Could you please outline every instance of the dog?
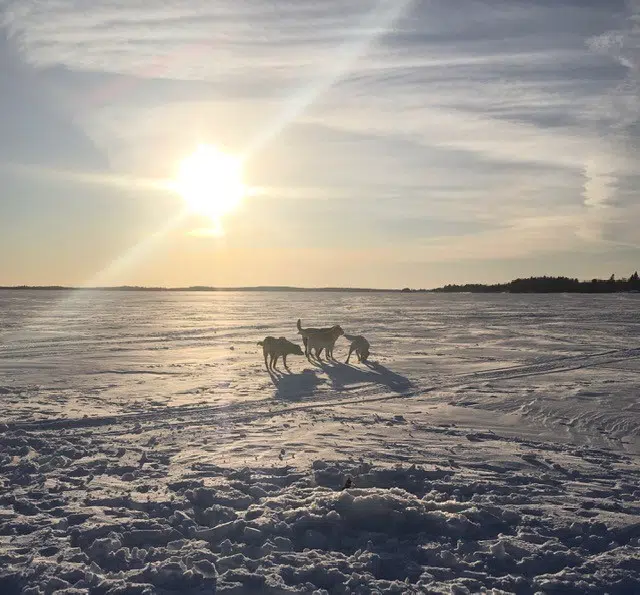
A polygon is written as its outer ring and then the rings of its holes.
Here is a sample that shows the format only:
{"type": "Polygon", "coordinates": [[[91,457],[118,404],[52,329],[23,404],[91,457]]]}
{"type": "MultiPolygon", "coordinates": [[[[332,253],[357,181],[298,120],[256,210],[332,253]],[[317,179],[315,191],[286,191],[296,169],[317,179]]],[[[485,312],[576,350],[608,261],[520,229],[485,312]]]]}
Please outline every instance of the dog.
{"type": "Polygon", "coordinates": [[[346,363],[348,363],[353,352],[355,352],[359,362],[367,361],[370,354],[370,344],[364,336],[360,335],[350,335],[345,333],[344,336],[351,343],[346,363]]]}
{"type": "Polygon", "coordinates": [[[308,341],[306,333],[329,332],[331,328],[311,328],[303,329],[301,326],[301,319],[298,319],[297,323],[298,333],[302,335],[303,344],[305,348],[306,353],[307,341],[308,341]]]}
{"type": "Polygon", "coordinates": [[[259,341],[258,345],[262,346],[265,364],[268,371],[275,370],[278,358],[282,356],[285,369],[287,366],[286,359],[288,355],[304,355],[300,346],[287,340],[285,337],[276,338],[272,336],[267,336],[263,341],[259,341]]]}
{"type": "Polygon", "coordinates": [[[313,350],[315,350],[315,355],[317,359],[321,359],[320,357],[323,349],[325,350],[327,359],[333,359],[333,349],[338,337],[345,333],[339,324],[329,328],[302,328],[300,318],[297,322],[298,333],[302,335],[303,341],[305,348],[305,355],[309,360],[313,350]]]}
{"type": "Polygon", "coordinates": [[[323,349],[325,350],[328,358],[333,358],[333,348],[338,337],[344,332],[340,326],[336,325],[326,328],[302,328],[300,318],[297,322],[298,333],[302,335],[303,342],[305,349],[305,354],[309,359],[309,355],[312,354],[311,349],[315,349],[317,358],[319,359],[323,349]],[[309,336],[314,335],[311,346],[309,346],[309,336]]]}

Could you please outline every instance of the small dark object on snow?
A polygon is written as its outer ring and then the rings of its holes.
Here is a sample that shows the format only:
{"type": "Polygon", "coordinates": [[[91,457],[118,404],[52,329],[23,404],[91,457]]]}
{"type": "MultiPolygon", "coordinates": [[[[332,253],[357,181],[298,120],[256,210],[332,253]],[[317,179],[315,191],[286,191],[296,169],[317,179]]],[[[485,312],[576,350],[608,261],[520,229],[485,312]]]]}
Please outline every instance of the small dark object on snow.
{"type": "Polygon", "coordinates": [[[342,489],[342,490],[351,488],[352,484],[352,479],[349,477],[348,476],[342,489]]]}

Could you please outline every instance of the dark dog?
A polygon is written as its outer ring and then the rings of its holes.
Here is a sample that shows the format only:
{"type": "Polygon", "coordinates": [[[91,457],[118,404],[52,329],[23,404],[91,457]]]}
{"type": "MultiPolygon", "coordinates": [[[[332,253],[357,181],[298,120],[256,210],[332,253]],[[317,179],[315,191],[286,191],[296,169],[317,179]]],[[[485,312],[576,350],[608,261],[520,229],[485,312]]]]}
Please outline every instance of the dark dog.
{"type": "Polygon", "coordinates": [[[344,336],[351,343],[346,363],[349,363],[350,357],[355,350],[355,352],[359,362],[367,361],[370,354],[370,344],[363,335],[350,335],[345,333],[344,336]]]}
{"type": "Polygon", "coordinates": [[[300,318],[297,322],[298,333],[302,335],[303,341],[305,348],[305,354],[308,359],[315,348],[315,356],[319,359],[323,349],[325,350],[328,359],[333,359],[333,349],[338,337],[345,333],[339,324],[329,328],[302,328],[300,318]]]}
{"type": "Polygon", "coordinates": [[[282,356],[285,369],[287,366],[286,359],[288,355],[304,355],[300,346],[289,341],[284,337],[276,338],[272,336],[268,336],[262,341],[257,343],[263,347],[263,353],[266,367],[268,371],[276,369],[277,359],[282,356]],[[269,355],[269,360],[267,359],[269,355]]]}

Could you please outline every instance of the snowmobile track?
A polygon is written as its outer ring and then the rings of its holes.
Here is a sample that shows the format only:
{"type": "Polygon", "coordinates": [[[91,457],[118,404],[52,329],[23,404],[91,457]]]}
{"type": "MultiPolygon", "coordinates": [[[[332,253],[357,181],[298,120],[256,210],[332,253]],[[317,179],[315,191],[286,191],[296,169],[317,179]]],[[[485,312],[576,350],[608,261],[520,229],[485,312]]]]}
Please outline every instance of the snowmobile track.
{"type": "Polygon", "coordinates": [[[629,348],[584,355],[556,358],[533,364],[498,368],[459,376],[457,381],[413,389],[400,392],[382,393],[377,389],[372,395],[368,389],[357,392],[359,396],[354,396],[318,401],[305,402],[274,409],[274,398],[270,397],[250,402],[240,402],[218,406],[178,406],[152,412],[83,418],[68,418],[22,422],[6,423],[7,430],[45,431],[49,430],[127,425],[153,421],[180,424],[186,422],[186,418],[195,418],[206,419],[210,422],[224,420],[226,424],[237,423],[245,423],[254,419],[280,416],[296,412],[330,408],[339,406],[371,403],[410,398],[440,390],[446,390],[468,386],[474,383],[508,380],[570,371],[622,362],[640,357],[640,348],[629,348]]]}

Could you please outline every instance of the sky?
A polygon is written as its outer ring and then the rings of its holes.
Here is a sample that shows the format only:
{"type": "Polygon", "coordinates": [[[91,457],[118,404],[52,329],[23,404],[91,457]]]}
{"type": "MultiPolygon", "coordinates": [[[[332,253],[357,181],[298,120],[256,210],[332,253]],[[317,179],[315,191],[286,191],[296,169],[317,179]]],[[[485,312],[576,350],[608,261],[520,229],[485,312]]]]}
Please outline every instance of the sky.
{"type": "Polygon", "coordinates": [[[76,285],[227,286],[270,285],[427,288],[449,283],[506,281],[515,277],[548,274],[583,278],[627,276],[640,267],[640,160],[640,0],[350,0],[143,0],[0,0],[0,285],[76,285]],[[200,233],[208,224],[200,214],[186,212],[184,199],[161,182],[174,178],[180,162],[204,143],[241,159],[246,193],[239,207],[222,217],[223,234],[200,233]]]}

